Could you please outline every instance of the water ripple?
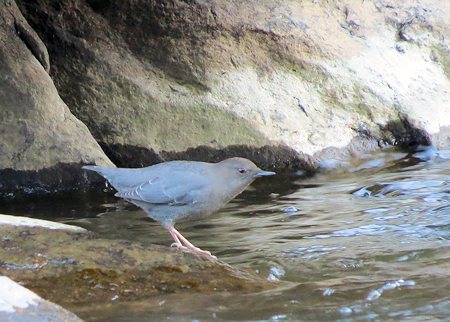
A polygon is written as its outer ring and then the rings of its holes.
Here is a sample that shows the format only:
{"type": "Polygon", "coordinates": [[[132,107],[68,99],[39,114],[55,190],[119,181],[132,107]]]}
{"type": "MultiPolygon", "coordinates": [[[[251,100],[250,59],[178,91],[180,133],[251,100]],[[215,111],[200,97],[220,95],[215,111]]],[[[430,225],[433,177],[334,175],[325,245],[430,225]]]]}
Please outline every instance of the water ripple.
{"type": "Polygon", "coordinates": [[[381,287],[375,290],[370,291],[365,300],[371,302],[376,300],[380,297],[381,297],[384,292],[387,291],[393,290],[400,287],[405,286],[414,286],[417,284],[412,280],[407,280],[399,279],[399,280],[391,282],[389,282],[385,284],[381,287]]]}
{"type": "Polygon", "coordinates": [[[300,256],[304,259],[314,259],[319,257],[325,255],[333,253],[337,251],[345,250],[347,248],[344,246],[330,246],[318,245],[314,245],[310,247],[298,247],[284,252],[290,256],[294,255],[296,256],[300,256]]]}

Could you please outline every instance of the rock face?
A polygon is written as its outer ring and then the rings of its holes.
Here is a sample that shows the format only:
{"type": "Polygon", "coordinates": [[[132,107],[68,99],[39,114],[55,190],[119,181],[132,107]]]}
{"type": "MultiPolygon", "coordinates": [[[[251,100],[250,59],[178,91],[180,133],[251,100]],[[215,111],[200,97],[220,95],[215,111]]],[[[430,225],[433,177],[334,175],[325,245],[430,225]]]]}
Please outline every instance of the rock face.
{"type": "MultiPolygon", "coordinates": [[[[323,159],[396,145],[434,144],[439,147],[450,146],[450,93],[449,4],[438,0],[424,1],[312,1],[192,1],[44,0],[30,1],[16,0],[23,14],[46,46],[39,42],[29,27],[18,27],[21,38],[14,32],[12,20],[4,25],[10,29],[7,51],[27,43],[29,48],[20,66],[37,65],[43,77],[50,61],[50,74],[61,97],[75,116],[85,124],[108,156],[119,166],[141,166],[170,159],[185,158],[211,161],[234,155],[250,157],[263,167],[318,167],[323,159]]],[[[91,140],[82,140],[82,133],[88,133],[69,113],[58,97],[46,73],[46,81],[39,83],[48,97],[39,103],[40,108],[54,104],[64,110],[66,127],[47,127],[55,153],[36,153],[16,161],[14,168],[27,169],[26,165],[64,163],[76,161],[108,162],[91,140]],[[70,135],[86,142],[81,151],[72,146],[70,135]]],[[[12,146],[19,149],[27,145],[26,134],[12,137],[18,142],[12,146]]],[[[30,74],[22,70],[14,76],[24,82],[30,79],[30,74]]],[[[36,126],[25,127],[18,122],[16,132],[25,133],[36,126]]],[[[13,159],[12,151],[4,158],[11,164],[13,159]]]]}
{"type": "MultiPolygon", "coordinates": [[[[223,149],[231,145],[249,145],[256,148],[266,145],[282,146],[311,156],[331,147],[346,148],[356,139],[372,138],[377,145],[403,143],[430,143],[450,122],[450,82],[448,76],[449,50],[446,37],[450,30],[448,21],[449,7],[440,1],[400,1],[355,2],[335,1],[324,3],[312,1],[274,3],[257,1],[235,2],[212,1],[193,2],[177,1],[56,1],[41,0],[34,2],[20,2],[27,18],[44,40],[49,49],[55,83],[74,114],[90,128],[94,136],[106,150],[119,145],[130,148],[142,148],[164,159],[171,158],[171,152],[180,152],[203,145],[216,149],[223,149]],[[420,129],[415,135],[411,135],[411,129],[420,129]]],[[[115,157],[121,164],[130,161],[124,153],[115,157]]]]}
{"type": "Polygon", "coordinates": [[[59,95],[48,73],[50,67],[46,48],[37,35],[28,24],[13,1],[2,1],[0,3],[0,177],[0,195],[9,191],[20,190],[22,186],[43,189],[53,186],[63,177],[71,176],[73,184],[80,183],[69,173],[81,163],[97,162],[107,164],[112,164],[93,138],[85,125],[74,117],[59,95]],[[44,168],[47,175],[50,168],[54,177],[47,177],[41,172],[44,168]],[[30,185],[25,183],[32,178],[37,179],[30,185]],[[58,167],[63,163],[66,167],[58,167]],[[69,164],[76,164],[72,168],[69,164]]]}
{"type": "MultiPolygon", "coordinates": [[[[8,216],[2,216],[0,227],[0,275],[5,275],[24,285],[46,299],[63,306],[76,313],[77,308],[89,304],[107,304],[117,300],[121,302],[143,299],[148,299],[153,296],[183,292],[255,292],[275,287],[277,284],[237,270],[223,263],[210,261],[166,247],[119,240],[98,239],[91,233],[66,225],[52,229],[54,223],[34,220],[21,216],[17,226],[17,220],[7,223],[8,216]]],[[[1,296],[0,298],[0,317],[1,315],[1,296]]]]}

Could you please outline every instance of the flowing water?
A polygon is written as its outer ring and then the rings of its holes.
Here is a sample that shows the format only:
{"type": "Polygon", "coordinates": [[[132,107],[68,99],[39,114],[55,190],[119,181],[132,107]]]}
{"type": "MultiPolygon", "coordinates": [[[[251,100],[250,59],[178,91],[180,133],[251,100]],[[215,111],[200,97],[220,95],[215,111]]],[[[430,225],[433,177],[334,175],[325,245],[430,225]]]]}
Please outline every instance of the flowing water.
{"type": "MultiPolygon", "coordinates": [[[[265,321],[328,320],[351,321],[367,320],[450,321],[450,151],[435,151],[430,147],[411,155],[398,152],[380,153],[367,160],[340,170],[332,170],[309,176],[298,173],[260,179],[219,213],[200,222],[184,223],[176,227],[195,245],[210,251],[223,261],[242,269],[253,271],[265,279],[285,281],[276,289],[255,294],[174,294],[132,303],[116,302],[100,308],[87,308],[81,315],[92,319],[113,321],[174,320],[190,321],[219,320],[250,320],[265,321]]],[[[8,207],[8,212],[32,214],[37,217],[79,225],[96,232],[103,238],[142,240],[165,245],[171,244],[170,235],[156,223],[147,218],[142,211],[122,201],[96,196],[91,198],[53,201],[50,207],[46,203],[8,207]]]]}

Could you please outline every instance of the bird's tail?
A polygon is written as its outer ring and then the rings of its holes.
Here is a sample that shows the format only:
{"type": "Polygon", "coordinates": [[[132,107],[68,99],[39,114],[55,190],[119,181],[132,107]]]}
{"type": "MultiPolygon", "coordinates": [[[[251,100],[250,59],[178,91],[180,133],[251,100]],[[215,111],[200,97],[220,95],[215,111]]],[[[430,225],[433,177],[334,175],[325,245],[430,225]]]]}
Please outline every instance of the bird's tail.
{"type": "Polygon", "coordinates": [[[129,178],[128,171],[130,169],[125,169],[108,167],[91,165],[84,165],[82,169],[96,172],[100,175],[104,177],[113,187],[119,190],[121,186],[126,186],[127,182],[123,182],[124,180],[127,181],[128,176],[129,178]]]}

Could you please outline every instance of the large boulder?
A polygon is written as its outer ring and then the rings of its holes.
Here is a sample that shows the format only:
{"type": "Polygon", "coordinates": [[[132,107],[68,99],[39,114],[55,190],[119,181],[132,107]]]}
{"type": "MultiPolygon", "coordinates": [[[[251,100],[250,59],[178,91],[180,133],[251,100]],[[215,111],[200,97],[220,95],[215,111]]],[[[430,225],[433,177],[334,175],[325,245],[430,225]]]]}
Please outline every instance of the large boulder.
{"type": "Polygon", "coordinates": [[[51,74],[61,95],[74,114],[86,124],[105,151],[117,164],[137,166],[175,158],[188,158],[216,160],[225,155],[239,154],[276,167],[317,165],[316,161],[338,151],[350,152],[371,150],[387,145],[433,144],[449,146],[450,110],[449,52],[448,43],[450,9],[441,1],[299,1],[277,2],[257,1],[162,1],[40,0],[31,2],[19,0],[20,6],[28,20],[50,50],[51,74]]]}
{"type": "Polygon", "coordinates": [[[1,0],[0,45],[0,166],[2,178],[0,191],[3,195],[19,190],[31,192],[74,188],[88,180],[79,168],[80,163],[111,164],[99,145],[113,162],[120,166],[142,166],[172,159],[191,159],[213,161],[236,155],[252,158],[258,165],[268,168],[312,168],[331,163],[321,161],[333,158],[347,158],[358,153],[391,145],[407,146],[433,144],[438,147],[448,147],[450,143],[450,94],[449,5],[438,0],[424,1],[306,1],[270,2],[256,1],[149,1],[57,0],[17,1],[20,11],[13,0],[1,0]]]}
{"type": "Polygon", "coordinates": [[[79,170],[79,163],[92,163],[111,164],[85,125],[72,115],[67,106],[59,96],[51,78],[48,73],[50,66],[46,47],[26,21],[14,1],[0,0],[0,177],[0,196],[10,194],[16,191],[26,191],[30,188],[41,191],[77,185],[86,181],[79,170]]]}

